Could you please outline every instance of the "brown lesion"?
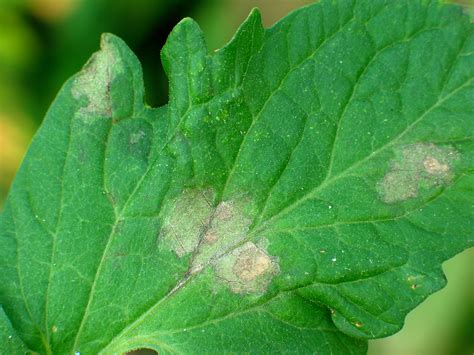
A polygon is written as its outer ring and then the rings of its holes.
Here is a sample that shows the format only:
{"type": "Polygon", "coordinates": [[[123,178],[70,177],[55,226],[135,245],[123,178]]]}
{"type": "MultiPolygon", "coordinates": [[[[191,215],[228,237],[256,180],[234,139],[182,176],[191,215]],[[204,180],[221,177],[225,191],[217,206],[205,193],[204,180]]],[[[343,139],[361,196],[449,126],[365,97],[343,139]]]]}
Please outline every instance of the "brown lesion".
{"type": "Polygon", "coordinates": [[[435,158],[431,156],[427,156],[423,161],[423,165],[425,169],[429,174],[436,175],[443,174],[447,173],[450,169],[448,165],[442,163],[435,158]]]}
{"type": "MultiPolygon", "coordinates": [[[[208,267],[214,270],[216,279],[225,283],[232,292],[242,294],[263,294],[274,276],[279,273],[278,261],[267,252],[265,246],[248,240],[248,233],[251,219],[244,211],[248,207],[249,199],[245,198],[222,201],[216,204],[212,200],[213,192],[209,190],[186,190],[172,202],[164,213],[159,240],[162,247],[168,248],[174,252],[178,258],[189,256],[187,275],[197,273],[208,267]]],[[[260,238],[262,243],[266,238],[260,238]]]]}
{"type": "Polygon", "coordinates": [[[208,230],[204,235],[203,242],[209,245],[211,245],[215,244],[218,240],[218,234],[211,230],[208,230]]]}
{"type": "Polygon", "coordinates": [[[395,150],[395,157],[390,163],[390,169],[383,178],[377,185],[377,191],[385,203],[394,203],[418,197],[421,188],[428,189],[443,185],[447,185],[451,182],[454,175],[453,168],[454,164],[459,158],[458,152],[451,147],[441,147],[431,143],[414,143],[416,144],[407,145],[395,150]]]}
{"type": "Polygon", "coordinates": [[[214,216],[215,219],[223,221],[227,221],[231,219],[234,215],[234,210],[233,202],[231,201],[222,201],[216,208],[216,210],[214,216]]]}
{"type": "Polygon", "coordinates": [[[270,283],[274,277],[280,273],[279,265],[277,258],[271,256],[263,247],[248,241],[233,250],[227,254],[222,256],[213,266],[217,278],[225,282],[233,293],[242,294],[261,294],[265,293],[270,283]]]}
{"type": "Polygon", "coordinates": [[[101,43],[101,50],[95,53],[75,79],[72,88],[72,95],[77,100],[87,99],[87,103],[80,108],[78,112],[83,118],[87,118],[96,115],[112,118],[111,88],[111,84],[117,71],[118,61],[118,55],[114,46],[109,43],[106,37],[103,37],[101,43]]]}
{"type": "Polygon", "coordinates": [[[245,281],[252,281],[266,272],[270,267],[272,262],[269,256],[262,250],[251,244],[250,247],[240,252],[237,258],[233,267],[233,272],[240,280],[245,281]]]}

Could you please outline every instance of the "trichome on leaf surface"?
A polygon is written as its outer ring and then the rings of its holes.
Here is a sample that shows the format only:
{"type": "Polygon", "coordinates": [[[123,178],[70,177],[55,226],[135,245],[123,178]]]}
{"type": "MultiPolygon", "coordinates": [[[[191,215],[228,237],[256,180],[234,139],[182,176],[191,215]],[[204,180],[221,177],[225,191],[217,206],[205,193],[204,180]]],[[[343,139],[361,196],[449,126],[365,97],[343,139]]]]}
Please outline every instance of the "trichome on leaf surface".
{"type": "Polygon", "coordinates": [[[13,185],[0,220],[0,301],[0,349],[2,353],[114,354],[145,347],[164,353],[274,353],[365,354],[368,340],[398,332],[407,313],[446,283],[440,264],[473,244],[474,158],[474,31],[468,17],[456,6],[418,0],[325,0],[292,13],[268,30],[262,27],[259,12],[254,10],[225,47],[210,54],[197,23],[186,18],[175,27],[160,55],[170,83],[169,104],[156,109],[145,105],[141,66],[124,42],[110,34],[103,35],[100,51],[61,89],[31,145],[13,185]]]}

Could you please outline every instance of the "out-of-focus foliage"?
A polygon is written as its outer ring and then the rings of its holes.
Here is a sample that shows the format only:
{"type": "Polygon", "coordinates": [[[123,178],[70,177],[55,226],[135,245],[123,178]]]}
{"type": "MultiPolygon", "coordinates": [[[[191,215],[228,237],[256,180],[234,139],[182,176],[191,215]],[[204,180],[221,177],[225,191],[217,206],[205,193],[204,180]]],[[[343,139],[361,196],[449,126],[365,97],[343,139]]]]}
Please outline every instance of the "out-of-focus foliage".
{"type": "MultiPolygon", "coordinates": [[[[99,37],[102,32],[112,32],[125,39],[141,60],[144,68],[148,103],[155,106],[167,102],[167,86],[160,63],[159,52],[171,28],[183,17],[190,16],[198,21],[206,35],[210,50],[221,47],[230,37],[252,7],[258,7],[262,10],[263,20],[267,27],[293,9],[313,1],[307,0],[122,0],[0,0],[0,209],[10,183],[22,158],[31,137],[60,87],[67,77],[78,71],[90,54],[98,49],[99,37]]],[[[379,340],[372,344],[371,354],[409,354],[473,354],[472,331],[474,307],[472,300],[473,290],[473,250],[464,253],[445,266],[450,283],[447,288],[431,297],[407,318],[407,323],[403,331],[385,340],[379,340]]],[[[474,4],[472,0],[457,0],[470,14],[474,17],[474,4]]]]}

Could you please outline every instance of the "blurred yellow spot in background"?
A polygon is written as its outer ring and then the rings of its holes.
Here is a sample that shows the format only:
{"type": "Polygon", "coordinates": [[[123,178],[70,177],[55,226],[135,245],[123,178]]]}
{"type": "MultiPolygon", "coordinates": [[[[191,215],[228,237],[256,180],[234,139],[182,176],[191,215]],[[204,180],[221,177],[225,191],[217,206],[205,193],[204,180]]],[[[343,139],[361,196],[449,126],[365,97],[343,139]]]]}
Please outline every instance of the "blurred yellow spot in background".
{"type": "MultiPolygon", "coordinates": [[[[0,189],[9,186],[21,162],[22,158],[31,138],[32,130],[25,131],[25,123],[20,124],[20,125],[4,114],[0,113],[0,189]]],[[[2,199],[0,199],[0,208],[2,205],[2,199]]]]}
{"type": "Polygon", "coordinates": [[[68,17],[74,10],[80,1],[81,0],[29,0],[29,7],[34,15],[43,20],[51,23],[60,21],[68,17]]]}

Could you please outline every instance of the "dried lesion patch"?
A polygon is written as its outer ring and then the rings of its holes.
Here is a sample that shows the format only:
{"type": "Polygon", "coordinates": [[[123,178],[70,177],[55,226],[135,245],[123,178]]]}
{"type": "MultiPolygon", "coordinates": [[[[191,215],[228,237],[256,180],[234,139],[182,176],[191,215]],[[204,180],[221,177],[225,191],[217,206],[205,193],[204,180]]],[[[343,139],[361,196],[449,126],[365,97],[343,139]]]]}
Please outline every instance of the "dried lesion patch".
{"type": "Polygon", "coordinates": [[[112,117],[112,106],[110,94],[110,89],[111,83],[115,76],[121,72],[122,68],[117,50],[113,45],[109,43],[109,37],[103,36],[101,42],[101,50],[95,53],[75,79],[72,88],[72,94],[75,99],[80,100],[86,100],[87,104],[81,107],[78,112],[80,116],[87,117],[92,115],[112,117]]]}
{"type": "Polygon", "coordinates": [[[273,277],[280,272],[277,258],[270,256],[264,248],[251,242],[247,242],[233,250],[230,254],[223,258],[215,265],[215,269],[217,276],[227,284],[233,292],[242,294],[253,293],[259,294],[265,292],[273,277]]]}
{"type": "Polygon", "coordinates": [[[381,181],[377,185],[377,191],[384,202],[389,203],[394,203],[415,198],[419,195],[420,189],[430,189],[435,187],[449,184],[452,180],[454,176],[453,169],[453,165],[459,158],[459,154],[453,147],[440,147],[430,143],[418,143],[405,146],[400,149],[395,151],[395,157],[390,163],[390,169],[381,181]]]}
{"type": "Polygon", "coordinates": [[[260,294],[264,293],[273,277],[279,273],[278,260],[274,257],[270,256],[262,244],[265,238],[260,238],[260,242],[256,244],[247,240],[251,219],[245,211],[245,206],[249,203],[248,199],[244,198],[234,200],[222,201],[216,205],[213,204],[213,192],[209,190],[186,190],[170,204],[169,208],[164,214],[159,240],[160,246],[172,250],[179,259],[188,255],[190,259],[189,273],[196,273],[208,266],[212,267],[217,279],[227,285],[232,292],[243,294],[255,293],[260,294]]]}
{"type": "Polygon", "coordinates": [[[172,203],[170,208],[166,212],[160,232],[159,241],[164,243],[180,258],[197,250],[201,236],[205,231],[213,213],[213,208],[210,201],[212,201],[212,193],[208,191],[188,190],[183,193],[172,203]]]}

